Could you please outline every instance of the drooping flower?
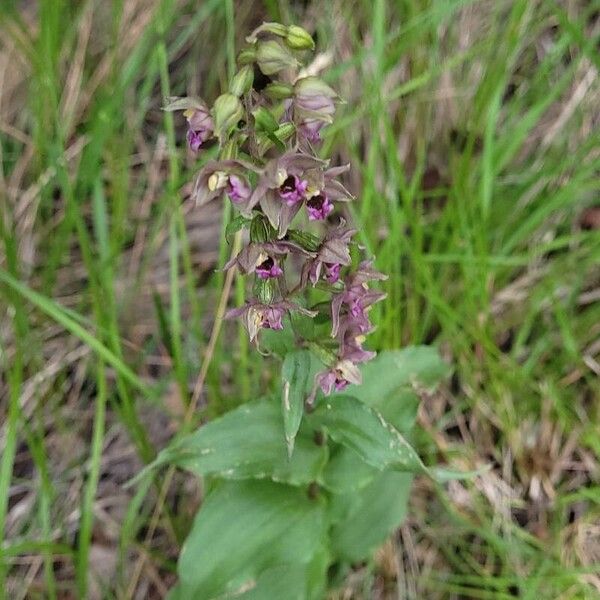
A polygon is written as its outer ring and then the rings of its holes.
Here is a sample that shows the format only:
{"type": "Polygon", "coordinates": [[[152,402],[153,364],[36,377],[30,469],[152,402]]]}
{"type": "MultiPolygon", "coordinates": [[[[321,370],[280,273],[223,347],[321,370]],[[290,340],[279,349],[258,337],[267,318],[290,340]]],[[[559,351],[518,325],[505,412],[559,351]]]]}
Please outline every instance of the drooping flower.
{"type": "Polygon", "coordinates": [[[197,153],[205,142],[213,137],[215,133],[215,125],[210,111],[205,103],[201,100],[197,98],[180,98],[174,97],[169,99],[164,108],[167,111],[177,111],[182,110],[185,117],[188,123],[187,139],[189,147],[193,152],[197,153]]]}
{"type": "Polygon", "coordinates": [[[243,323],[249,335],[250,341],[254,341],[261,329],[283,330],[283,318],[286,313],[290,311],[297,311],[309,317],[314,317],[317,313],[306,309],[288,301],[282,301],[270,304],[263,304],[256,301],[251,301],[242,307],[230,310],[225,316],[226,319],[241,317],[243,323]]]}
{"type": "Polygon", "coordinates": [[[302,140],[312,143],[317,143],[321,140],[320,131],[325,125],[332,122],[332,117],[335,111],[335,105],[334,100],[338,98],[337,94],[330,87],[317,77],[309,76],[297,80],[294,86],[293,109],[294,119],[297,125],[299,136],[302,140]]]}
{"type": "Polygon", "coordinates": [[[184,114],[188,121],[189,127],[187,134],[187,138],[190,149],[195,152],[199,151],[202,144],[212,137],[214,133],[214,123],[212,118],[207,109],[190,109],[184,112],[184,114]]]}
{"type": "Polygon", "coordinates": [[[255,273],[262,279],[267,279],[281,276],[284,272],[281,268],[281,260],[287,255],[292,253],[307,258],[315,255],[309,252],[294,242],[282,240],[273,242],[251,242],[239,252],[237,256],[232,259],[224,266],[224,271],[236,265],[244,275],[255,273]]]}
{"type": "Polygon", "coordinates": [[[310,281],[314,287],[322,276],[324,280],[331,284],[337,283],[339,279],[342,266],[348,266],[351,262],[349,246],[352,237],[356,232],[356,230],[348,229],[344,229],[344,221],[342,220],[339,226],[328,232],[318,249],[315,257],[304,264],[301,276],[301,285],[304,286],[310,281]]]}
{"type": "Polygon", "coordinates": [[[386,294],[369,289],[367,282],[373,280],[384,280],[388,277],[372,269],[371,261],[363,261],[355,272],[348,277],[345,283],[346,287],[344,291],[333,296],[331,305],[332,317],[332,337],[336,336],[340,328],[341,317],[346,316],[346,320],[350,326],[355,327],[362,333],[368,332],[371,327],[367,314],[372,305],[384,299],[386,294]]]}
{"type": "Polygon", "coordinates": [[[349,384],[354,384],[358,385],[363,381],[359,369],[351,361],[342,359],[337,362],[334,366],[327,370],[318,374],[315,378],[316,385],[321,388],[324,394],[328,395],[334,391],[341,391],[346,388],[349,384]]]}
{"type": "Polygon", "coordinates": [[[223,160],[219,161],[209,161],[200,171],[196,179],[193,191],[197,206],[201,206],[216,198],[220,197],[225,193],[240,211],[245,215],[249,215],[253,207],[252,200],[252,190],[246,174],[251,170],[255,170],[253,166],[244,161],[238,160],[223,160]]]}
{"type": "Polygon", "coordinates": [[[254,206],[258,203],[281,239],[284,236],[291,222],[300,209],[305,198],[308,185],[307,173],[324,168],[325,162],[315,157],[296,152],[289,152],[276,159],[269,161],[261,171],[257,185],[253,192],[249,203],[254,206]]]}

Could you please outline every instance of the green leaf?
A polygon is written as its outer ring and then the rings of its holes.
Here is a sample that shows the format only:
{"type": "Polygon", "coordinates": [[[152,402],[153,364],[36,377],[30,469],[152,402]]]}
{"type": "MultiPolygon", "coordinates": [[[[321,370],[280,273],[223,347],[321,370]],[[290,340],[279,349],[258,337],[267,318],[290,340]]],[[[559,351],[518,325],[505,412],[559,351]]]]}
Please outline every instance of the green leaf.
{"type": "Polygon", "coordinates": [[[366,559],[401,523],[405,517],[413,475],[409,473],[403,473],[392,471],[386,471],[378,474],[371,483],[356,493],[332,495],[329,511],[330,518],[334,523],[331,533],[331,546],[333,554],[343,560],[350,562],[357,562],[366,559]]]}
{"type": "Polygon", "coordinates": [[[322,426],[327,430],[332,439],[352,449],[368,464],[382,470],[389,467],[412,472],[427,472],[426,468],[415,451],[399,432],[376,411],[355,398],[348,396],[335,395],[319,405],[311,416],[315,426],[322,426]]]}
{"type": "Polygon", "coordinates": [[[304,490],[267,481],[246,481],[242,482],[225,482],[209,495],[197,515],[191,532],[183,547],[179,560],[178,571],[180,580],[178,600],[205,599],[254,587],[264,572],[263,581],[270,580],[272,574],[264,573],[266,569],[280,565],[292,564],[296,565],[309,564],[319,548],[325,532],[324,510],[322,502],[310,499],[304,490]]]}
{"type": "Polygon", "coordinates": [[[286,452],[283,426],[279,409],[274,402],[261,401],[244,405],[203,426],[195,432],[178,440],[161,452],[151,468],[168,463],[174,464],[200,475],[214,475],[227,479],[271,479],[297,485],[307,484],[317,479],[326,460],[326,448],[313,443],[313,431],[305,427],[296,437],[296,447],[293,457],[289,458],[286,452]]]}
{"type": "Polygon", "coordinates": [[[331,456],[324,469],[320,483],[327,489],[337,494],[344,494],[351,493],[368,485],[381,471],[365,462],[357,452],[343,445],[335,445],[336,447],[331,451],[331,456]]]}
{"type": "Polygon", "coordinates": [[[287,355],[283,363],[281,372],[282,382],[282,406],[284,430],[289,456],[293,455],[294,441],[301,423],[303,413],[304,403],[307,396],[307,390],[312,383],[309,379],[311,370],[311,353],[306,350],[300,350],[287,355]]]}
{"type": "Polygon", "coordinates": [[[282,330],[265,329],[261,330],[260,337],[260,347],[263,352],[269,352],[277,355],[283,358],[289,353],[296,349],[296,341],[293,328],[290,319],[289,315],[284,317],[282,330]]]}
{"type": "Polygon", "coordinates": [[[435,348],[427,346],[415,346],[402,349],[381,352],[375,359],[363,365],[361,369],[363,381],[361,385],[352,388],[352,395],[363,402],[376,409],[392,424],[400,431],[408,431],[414,424],[420,398],[413,391],[414,385],[429,388],[433,387],[450,374],[451,370],[442,360],[435,348]]]}
{"type": "Polygon", "coordinates": [[[257,131],[273,134],[278,130],[279,124],[277,120],[269,110],[264,107],[259,107],[251,113],[254,117],[257,131]]]}
{"type": "Polygon", "coordinates": [[[271,600],[281,598],[292,600],[307,600],[306,582],[307,576],[307,566],[302,564],[289,564],[287,565],[279,565],[265,570],[257,578],[255,587],[244,593],[234,596],[244,600],[271,600]]]}

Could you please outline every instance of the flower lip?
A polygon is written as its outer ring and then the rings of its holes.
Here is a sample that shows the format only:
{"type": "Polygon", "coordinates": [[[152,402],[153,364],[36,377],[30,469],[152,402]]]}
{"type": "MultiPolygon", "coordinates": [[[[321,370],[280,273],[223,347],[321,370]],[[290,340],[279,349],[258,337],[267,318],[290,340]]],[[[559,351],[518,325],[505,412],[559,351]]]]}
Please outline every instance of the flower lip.
{"type": "Polygon", "coordinates": [[[333,203],[328,198],[326,194],[320,193],[309,199],[306,204],[308,213],[309,220],[324,220],[334,209],[333,203]]]}
{"type": "Polygon", "coordinates": [[[205,107],[199,107],[197,108],[189,108],[183,113],[188,122],[189,128],[186,136],[190,149],[195,152],[198,152],[203,143],[212,137],[214,133],[214,124],[209,112],[205,107]]]}
{"type": "Polygon", "coordinates": [[[230,175],[228,179],[227,193],[232,202],[237,203],[246,201],[250,198],[252,191],[248,184],[241,178],[235,175],[230,175]]]}
{"type": "Polygon", "coordinates": [[[268,256],[265,260],[256,267],[255,271],[258,277],[262,279],[267,279],[279,277],[283,274],[283,270],[272,257],[268,256]]]}
{"type": "Polygon", "coordinates": [[[333,284],[339,281],[340,275],[341,265],[338,263],[324,263],[324,272],[323,277],[328,283],[333,284]]]}
{"type": "Polygon", "coordinates": [[[300,179],[297,175],[288,175],[280,186],[279,189],[279,194],[284,201],[290,206],[294,205],[305,198],[308,182],[300,179]]]}

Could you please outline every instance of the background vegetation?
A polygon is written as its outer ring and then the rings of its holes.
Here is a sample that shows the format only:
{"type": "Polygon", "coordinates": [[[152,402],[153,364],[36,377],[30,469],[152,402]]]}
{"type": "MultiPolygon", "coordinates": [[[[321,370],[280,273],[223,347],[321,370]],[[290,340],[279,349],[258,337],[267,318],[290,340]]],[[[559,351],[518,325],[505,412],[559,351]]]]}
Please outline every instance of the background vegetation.
{"type": "Polygon", "coordinates": [[[273,376],[265,360],[251,352],[238,326],[217,319],[225,305],[243,302],[243,286],[215,269],[231,254],[224,234],[230,212],[215,204],[197,211],[188,197],[190,180],[198,165],[185,151],[183,121],[159,110],[166,95],[200,94],[211,102],[228,80],[237,41],[264,19],[298,23],[315,33],[319,53],[314,69],[327,67],[332,84],[347,101],[323,148],[354,167],[347,184],[360,197],[349,213],[380,270],[389,273],[388,300],[377,308],[377,348],[429,343],[438,346],[455,371],[451,381],[433,396],[423,394],[417,447],[426,461],[466,469],[492,465],[480,478],[439,488],[423,478],[414,486],[409,519],[371,563],[357,565],[332,598],[600,598],[600,471],[599,402],[600,347],[599,64],[600,4],[593,0],[224,1],[158,0],[4,0],[0,5],[0,479],[0,588],[9,598],[163,598],[174,577],[175,560],[203,491],[191,477],[178,474],[139,488],[124,486],[180,427],[194,425],[268,389],[273,376]],[[200,403],[191,423],[183,419],[192,398],[200,403]]]}

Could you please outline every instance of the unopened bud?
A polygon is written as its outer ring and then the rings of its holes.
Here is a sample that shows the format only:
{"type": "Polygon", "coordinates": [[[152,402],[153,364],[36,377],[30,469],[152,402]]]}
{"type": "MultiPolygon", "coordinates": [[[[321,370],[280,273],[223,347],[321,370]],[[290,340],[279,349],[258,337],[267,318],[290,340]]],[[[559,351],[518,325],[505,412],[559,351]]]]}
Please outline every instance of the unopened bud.
{"type": "Polygon", "coordinates": [[[308,76],[297,80],[294,86],[294,90],[298,101],[302,104],[307,104],[306,108],[314,110],[318,110],[320,104],[325,103],[325,99],[338,99],[338,95],[332,88],[319,78],[314,76],[308,76]]]}
{"type": "Polygon", "coordinates": [[[275,40],[269,40],[265,41],[260,41],[257,46],[256,59],[260,69],[265,75],[274,75],[281,71],[298,65],[297,61],[288,49],[275,40]]]}
{"type": "Polygon", "coordinates": [[[296,128],[294,124],[290,122],[282,123],[279,128],[273,133],[279,140],[284,141],[293,135],[296,130],[296,128]]]}
{"type": "Polygon", "coordinates": [[[240,51],[238,55],[237,60],[238,64],[243,65],[247,65],[253,63],[256,59],[256,53],[255,48],[249,47],[240,51]]]}
{"type": "Polygon", "coordinates": [[[244,114],[244,110],[240,101],[237,97],[232,94],[227,93],[218,97],[215,101],[213,109],[215,124],[218,136],[222,139],[233,129],[242,118],[244,114]]]}
{"type": "Polygon", "coordinates": [[[236,74],[233,79],[230,86],[230,92],[235,96],[239,97],[249,91],[252,85],[254,76],[252,65],[245,65],[236,74]]]}
{"type": "Polygon", "coordinates": [[[254,287],[253,291],[259,302],[263,304],[268,305],[272,303],[275,297],[275,285],[273,279],[262,279],[257,277],[255,281],[254,287]]]}
{"type": "Polygon", "coordinates": [[[273,231],[271,226],[263,215],[259,214],[252,219],[250,226],[250,241],[256,243],[263,243],[269,241],[272,236],[270,235],[273,231]]]}
{"type": "Polygon", "coordinates": [[[295,50],[314,50],[315,44],[311,35],[303,28],[295,25],[290,25],[287,29],[287,35],[285,40],[289,47],[295,50]]]}
{"type": "Polygon", "coordinates": [[[281,37],[286,37],[288,31],[287,27],[279,23],[273,22],[265,22],[255,29],[250,35],[245,38],[248,43],[255,43],[259,38],[267,36],[270,34],[275,35],[281,37]]]}
{"type": "Polygon", "coordinates": [[[263,92],[268,98],[275,100],[287,99],[293,96],[294,91],[291,85],[279,82],[269,83],[264,89],[263,92]]]}

